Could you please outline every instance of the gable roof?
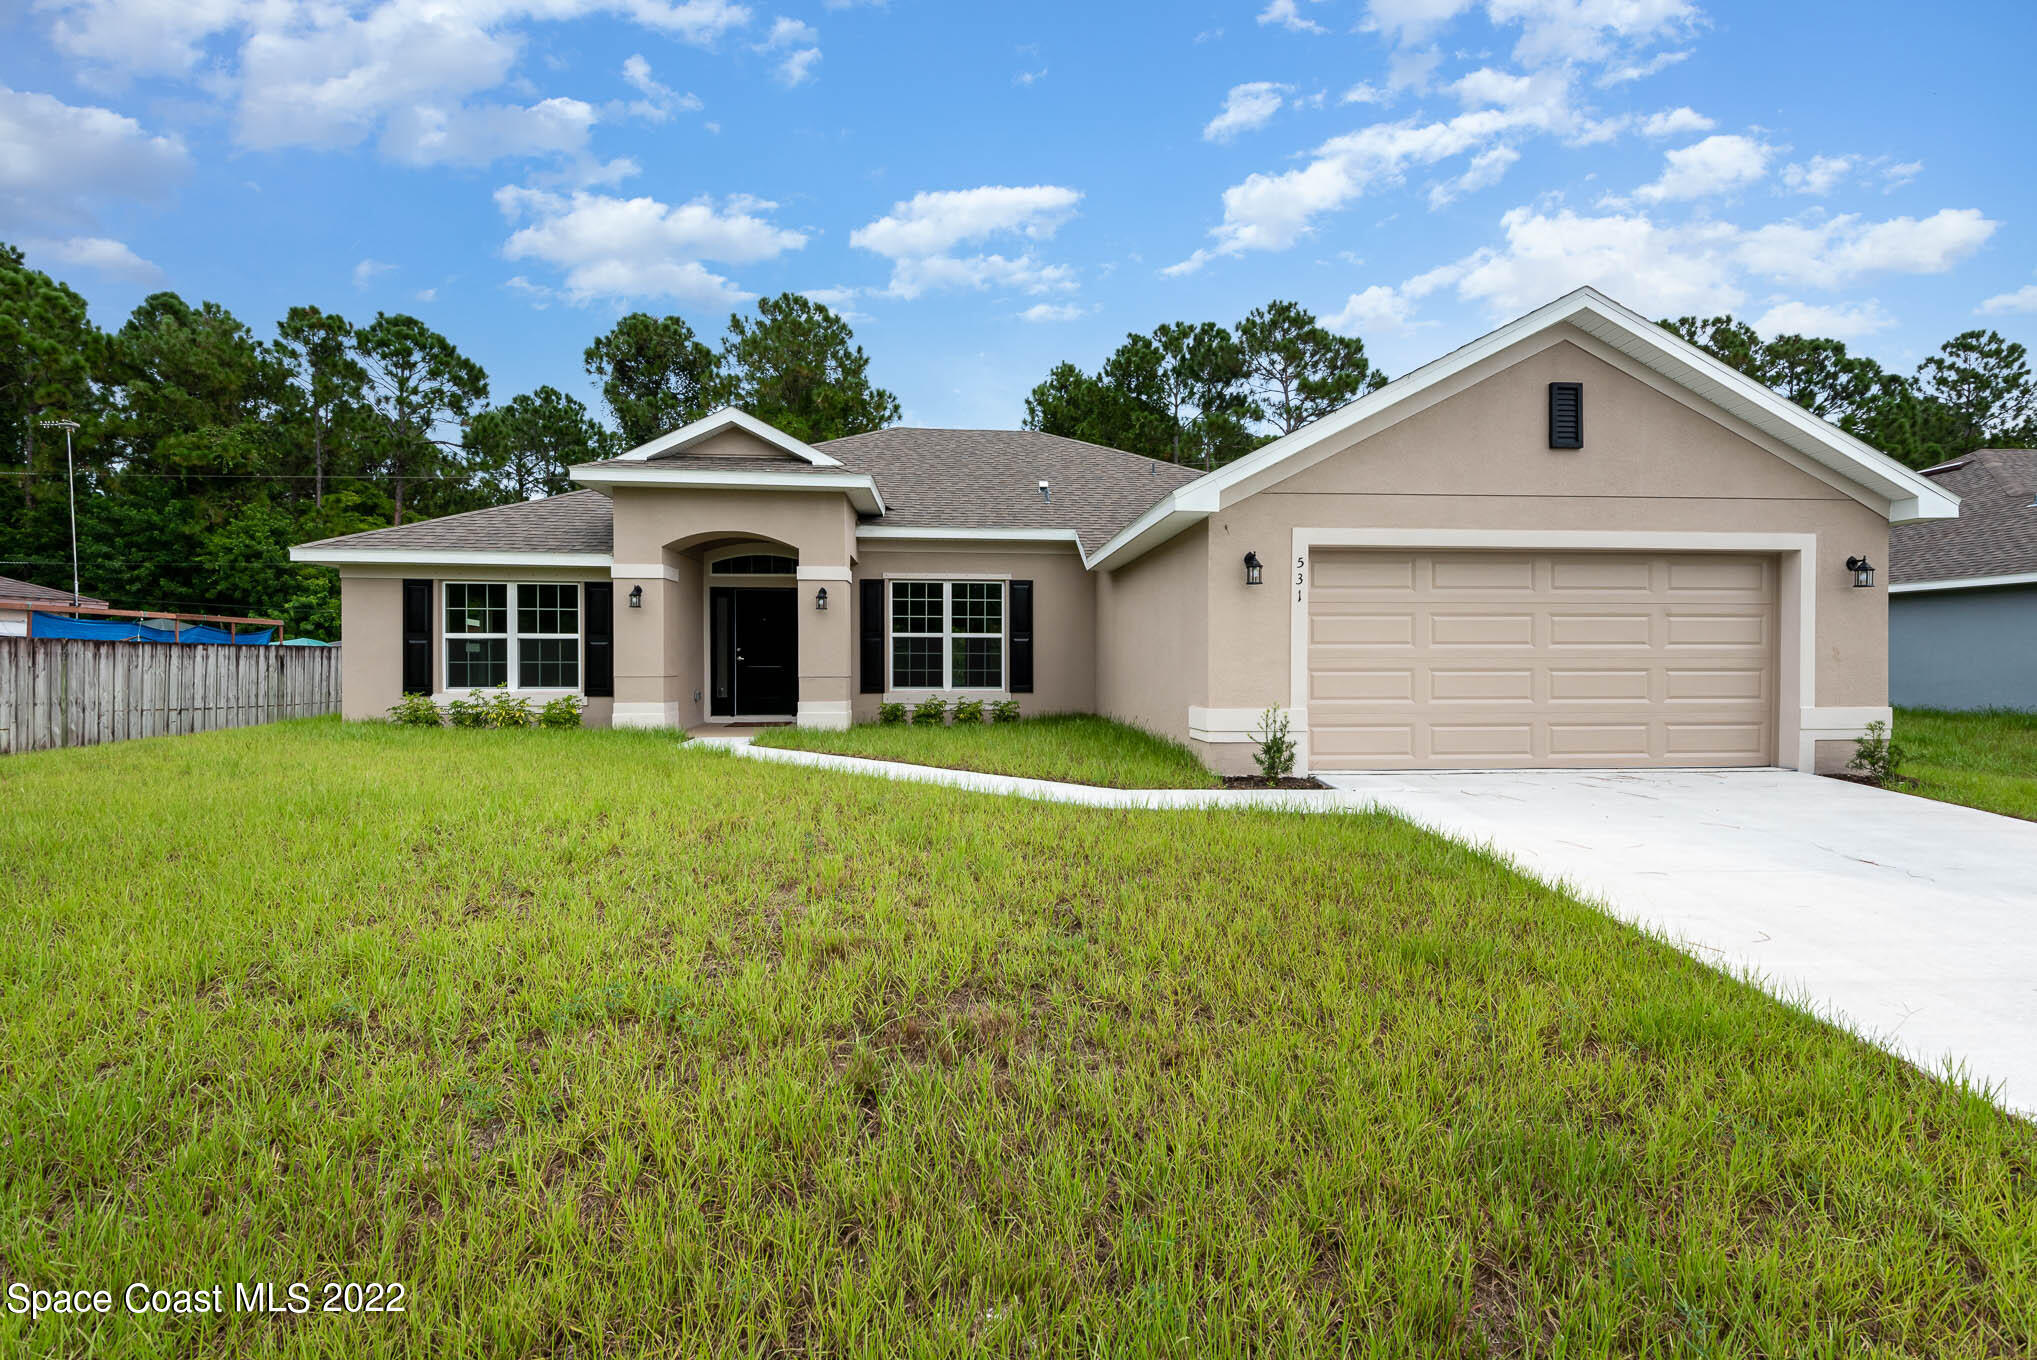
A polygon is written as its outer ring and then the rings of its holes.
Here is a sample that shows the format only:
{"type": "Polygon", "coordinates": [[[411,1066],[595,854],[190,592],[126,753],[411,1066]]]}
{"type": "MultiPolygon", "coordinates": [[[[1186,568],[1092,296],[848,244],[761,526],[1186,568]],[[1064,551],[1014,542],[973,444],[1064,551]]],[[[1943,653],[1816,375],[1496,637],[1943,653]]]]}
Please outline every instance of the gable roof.
{"type": "Polygon", "coordinates": [[[712,437],[733,429],[740,430],[794,458],[817,467],[838,466],[832,457],[735,407],[721,408],[697,420],[636,447],[608,462],[638,462],[675,455],[712,437]]]}
{"type": "Polygon", "coordinates": [[[1892,591],[1954,589],[2037,582],[2037,494],[2037,449],[1983,449],[1925,471],[1924,476],[1960,496],[1958,518],[1896,525],[1891,529],[1889,575],[1892,591]]]}
{"type": "MultiPolygon", "coordinates": [[[[13,578],[0,576],[0,602],[59,605],[68,606],[72,603],[71,591],[38,585],[13,578]]],[[[84,607],[103,609],[108,607],[106,600],[82,595],[78,603],[84,607]]]]}
{"type": "Polygon", "coordinates": [[[1951,518],[1958,513],[1958,497],[1655,323],[1589,287],[1584,286],[1533,311],[1179,489],[1119,533],[1094,556],[1091,566],[1114,566],[1130,560],[1219,509],[1228,490],[1376,416],[1409,406],[1412,398],[1516,344],[1561,324],[1575,327],[1723,411],[1889,502],[1891,522],[1951,518]]]}

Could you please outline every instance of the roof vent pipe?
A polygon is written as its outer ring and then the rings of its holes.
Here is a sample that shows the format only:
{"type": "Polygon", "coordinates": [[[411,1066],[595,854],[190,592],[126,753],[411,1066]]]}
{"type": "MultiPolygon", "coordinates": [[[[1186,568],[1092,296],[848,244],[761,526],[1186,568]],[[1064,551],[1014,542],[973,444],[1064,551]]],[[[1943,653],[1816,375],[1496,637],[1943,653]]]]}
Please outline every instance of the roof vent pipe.
{"type": "Polygon", "coordinates": [[[1038,489],[1043,502],[1051,503],[1050,484],[1045,478],[1038,481],[1038,489]]]}

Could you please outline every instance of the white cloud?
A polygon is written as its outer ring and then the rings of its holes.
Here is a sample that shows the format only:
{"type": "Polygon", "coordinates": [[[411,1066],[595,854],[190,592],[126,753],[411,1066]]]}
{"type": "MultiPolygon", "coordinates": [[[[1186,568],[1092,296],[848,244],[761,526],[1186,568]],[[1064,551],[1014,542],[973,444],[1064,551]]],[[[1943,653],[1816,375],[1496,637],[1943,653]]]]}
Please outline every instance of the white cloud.
{"type": "Polygon", "coordinates": [[[62,228],[87,226],[96,220],[92,205],[111,195],[151,200],[160,198],[189,171],[190,157],[178,138],[149,134],[135,120],[102,107],[68,105],[47,94],[14,90],[0,85],[0,220],[11,226],[38,224],[62,228]]]}
{"type": "Polygon", "coordinates": [[[441,164],[479,166],[506,156],[549,155],[569,156],[584,151],[598,115],[592,106],[576,99],[550,98],[527,107],[495,105],[441,107],[418,105],[397,110],[387,121],[381,140],[382,151],[392,160],[414,166],[441,164]]]}
{"type": "Polygon", "coordinates": [[[1861,303],[1849,305],[1821,305],[1792,300],[1773,305],[1751,324],[1763,335],[1793,334],[1851,340],[1885,330],[1896,324],[1894,318],[1884,311],[1877,300],[1869,299],[1861,303]]]}
{"type": "Polygon", "coordinates": [[[1362,27],[1383,34],[1397,42],[1420,40],[1473,4],[1475,0],[1370,0],[1362,27]]]}
{"type": "Polygon", "coordinates": [[[377,277],[394,269],[395,265],[371,258],[364,258],[355,265],[352,271],[352,284],[357,289],[364,289],[377,277]]]}
{"type": "Polygon", "coordinates": [[[631,101],[626,107],[629,114],[652,122],[661,123],[669,120],[674,110],[697,111],[702,108],[702,101],[690,92],[683,94],[657,80],[647,59],[640,54],[633,54],[622,63],[623,78],[642,95],[642,99],[631,101]]]}
{"type": "Polygon", "coordinates": [[[1258,81],[1234,85],[1227,94],[1224,108],[1203,129],[1203,139],[1224,143],[1241,133],[1262,128],[1283,105],[1285,96],[1293,87],[1275,82],[1258,81]]]}
{"type": "Polygon", "coordinates": [[[1038,303],[1019,313],[1019,319],[1031,323],[1069,322],[1079,319],[1089,310],[1075,303],[1062,304],[1038,303]]]}
{"type": "Polygon", "coordinates": [[[1702,18],[1690,0],[1487,0],[1487,14],[1495,26],[1519,22],[1523,32],[1512,53],[1516,61],[1532,67],[1565,63],[1600,63],[1612,60],[1649,44],[1691,32],[1702,18]]]}
{"type": "Polygon", "coordinates": [[[1047,76],[1048,70],[1045,66],[1035,71],[1021,71],[1013,77],[1013,85],[1021,87],[1029,87],[1047,76]]]}
{"type": "Polygon", "coordinates": [[[2037,284],[2024,286],[2016,291],[1992,296],[1983,301],[1976,310],[1981,314],[1992,315],[2037,313],[2037,284]]]}
{"type": "Polygon", "coordinates": [[[1028,251],[1016,257],[999,254],[957,255],[956,248],[1002,236],[1018,236],[1035,243],[1049,238],[1073,213],[1081,193],[1063,186],[984,186],[968,190],[923,192],[894,205],[890,213],[851,232],[850,244],[883,256],[893,262],[888,294],[910,299],[928,290],[963,287],[979,289],[997,285],[1034,293],[1073,289],[1073,274],[1066,266],[1043,264],[1028,251]]]}
{"type": "Polygon", "coordinates": [[[32,264],[41,266],[44,261],[56,266],[90,269],[103,275],[145,284],[159,282],[165,275],[159,266],[139,256],[124,243],[109,238],[92,236],[74,236],[60,239],[25,239],[19,245],[32,264]]]}
{"type": "Polygon", "coordinates": [[[1645,202],[1694,199],[1729,192],[1761,180],[1775,149],[1751,138],[1734,134],[1719,134],[1666,154],[1664,171],[1657,180],[1636,190],[1635,196],[1645,202]]]}
{"type": "Polygon", "coordinates": [[[1808,162],[1787,164],[1781,172],[1782,182],[1790,191],[1821,197],[1827,195],[1852,173],[1857,163],[1854,157],[1847,156],[1829,157],[1815,154],[1808,162]]]}
{"type": "MultiPolygon", "coordinates": [[[[1326,31],[1323,26],[1300,13],[1297,0],[1270,0],[1265,9],[1258,14],[1257,22],[1262,25],[1278,25],[1294,32],[1322,33],[1326,31]]],[[[1321,0],[1311,0],[1313,4],[1321,0]]]]}
{"type": "Polygon", "coordinates": [[[1885,190],[1891,190],[1900,187],[1916,177],[1924,168],[1923,161],[1911,161],[1889,165],[1882,171],[1885,190]]]}
{"type": "Polygon", "coordinates": [[[1414,303],[1412,298],[1399,290],[1385,285],[1371,285],[1360,292],[1351,294],[1343,307],[1336,313],[1322,318],[1322,322],[1328,329],[1345,334],[1368,331],[1377,332],[1405,329],[1411,324],[1414,303]]]}
{"type": "Polygon", "coordinates": [[[512,78],[537,24],[613,12],[651,32],[704,46],[750,22],[750,10],[729,0],[457,0],[425,6],[394,0],[348,6],[323,0],[53,0],[52,43],[100,83],[147,75],[179,76],[228,105],[239,144],[259,149],[352,147],[380,136],[384,153],[408,162],[470,161],[481,155],[548,156],[579,147],[564,106],[588,107],[576,100],[530,100],[536,92],[512,78]],[[522,99],[480,98],[509,85],[522,99]]]}
{"type": "Polygon", "coordinates": [[[1501,218],[1504,246],[1485,248],[1430,276],[1431,286],[1454,284],[1458,295],[1500,314],[1516,315],[1583,284],[1593,284],[1612,296],[1653,314],[1729,311],[1744,299],[1732,248],[1738,231],[1729,224],[1702,222],[1676,227],[1661,226],[1640,213],[1583,217],[1568,209],[1548,213],[1524,207],[1511,210],[1501,218]]]}
{"type": "Polygon", "coordinates": [[[777,79],[789,86],[796,86],[811,78],[814,66],[821,60],[818,31],[801,20],[781,16],[775,22],[769,34],[755,50],[768,53],[784,53],[777,67],[777,79]]]}
{"type": "Polygon", "coordinates": [[[1641,123],[1641,131],[1646,137],[1659,138],[1709,131],[1715,126],[1714,120],[1699,113],[1686,105],[1674,109],[1662,111],[1650,116],[1641,123]]]}
{"type": "Polygon", "coordinates": [[[1492,186],[1498,183],[1507,171],[1521,156],[1512,146],[1499,145],[1479,153],[1472,158],[1467,169],[1458,177],[1432,187],[1428,197],[1431,209],[1440,209],[1463,194],[1492,186]]]}
{"type": "Polygon", "coordinates": [[[805,246],[806,236],[768,220],[777,204],[740,194],[718,202],[705,196],[675,206],[645,196],[629,199],[581,191],[566,195],[528,187],[504,186],[494,196],[506,220],[523,224],[504,242],[504,258],[540,260],[564,273],[562,292],[570,301],[663,297],[701,305],[735,303],[752,296],[702,263],[741,264],[766,260],[805,246]]]}
{"type": "Polygon", "coordinates": [[[1694,53],[1689,49],[1660,52],[1649,59],[1612,66],[1599,76],[1597,83],[1601,88],[1607,88],[1644,79],[1687,59],[1694,53]]]}
{"type": "Polygon", "coordinates": [[[1927,274],[1943,273],[1984,245],[1999,225],[1976,209],[1944,209],[1925,219],[1902,217],[1870,223],[1854,213],[1816,220],[1775,223],[1747,233],[1738,248],[1739,257],[1748,270],[1788,282],[1830,288],[1872,273],[1927,274]]]}

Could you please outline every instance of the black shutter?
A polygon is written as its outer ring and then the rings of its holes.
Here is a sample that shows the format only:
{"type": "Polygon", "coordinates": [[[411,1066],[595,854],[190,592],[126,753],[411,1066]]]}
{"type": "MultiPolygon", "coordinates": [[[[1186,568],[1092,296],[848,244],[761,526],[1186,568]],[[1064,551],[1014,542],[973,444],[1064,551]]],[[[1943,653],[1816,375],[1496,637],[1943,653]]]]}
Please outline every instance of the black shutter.
{"type": "Polygon", "coordinates": [[[1551,382],[1549,386],[1549,447],[1553,449],[1580,449],[1582,445],[1582,384],[1578,382],[1551,382]]]}
{"type": "Polygon", "coordinates": [[[405,579],[402,584],[402,689],[404,693],[432,693],[434,688],[431,673],[432,639],[432,581],[428,579],[405,579]]]}
{"type": "Polygon", "coordinates": [[[1034,688],[1034,658],[1033,639],[1034,627],[1033,582],[1029,580],[1012,580],[1010,584],[1010,691],[1014,693],[1032,693],[1034,688]]]}
{"type": "Polygon", "coordinates": [[[860,692],[882,694],[886,688],[884,645],[885,586],[882,579],[865,579],[859,583],[860,668],[860,692]]]}
{"type": "Polygon", "coordinates": [[[584,619],[585,661],[583,692],[586,698],[612,698],[614,694],[613,617],[613,583],[609,581],[590,581],[584,584],[584,619]]]}

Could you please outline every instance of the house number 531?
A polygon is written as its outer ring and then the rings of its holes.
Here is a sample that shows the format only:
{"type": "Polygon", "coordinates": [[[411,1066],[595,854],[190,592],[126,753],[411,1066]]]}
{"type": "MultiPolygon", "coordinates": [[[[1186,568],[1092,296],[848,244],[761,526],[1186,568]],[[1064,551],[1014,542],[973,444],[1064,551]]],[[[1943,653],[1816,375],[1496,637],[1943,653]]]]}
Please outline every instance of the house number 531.
{"type": "Polygon", "coordinates": [[[1306,560],[1305,555],[1298,555],[1296,559],[1295,577],[1296,593],[1296,601],[1300,602],[1303,598],[1303,587],[1305,583],[1305,574],[1306,560]]]}

